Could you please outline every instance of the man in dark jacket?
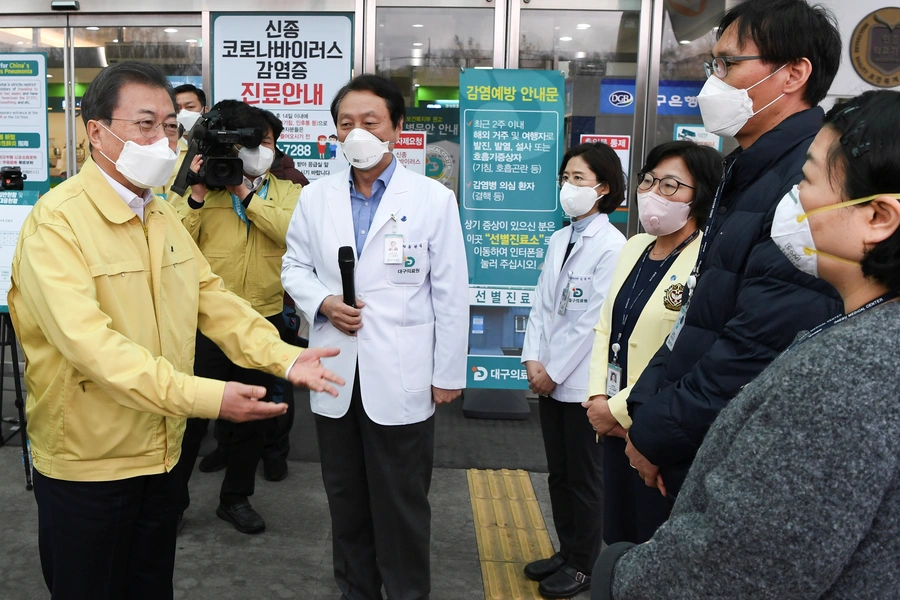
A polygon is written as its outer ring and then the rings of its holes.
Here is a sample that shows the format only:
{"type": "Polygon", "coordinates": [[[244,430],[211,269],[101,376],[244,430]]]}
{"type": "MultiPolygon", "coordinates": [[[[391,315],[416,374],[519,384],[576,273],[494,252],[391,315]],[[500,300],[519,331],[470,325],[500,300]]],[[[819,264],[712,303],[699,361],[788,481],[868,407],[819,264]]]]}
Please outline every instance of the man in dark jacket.
{"type": "Polygon", "coordinates": [[[840,64],[841,40],[832,16],[802,0],[756,0],[737,5],[719,22],[719,37],[706,68],[709,79],[698,97],[706,129],[722,135],[733,135],[741,146],[726,158],[724,175],[717,192],[690,284],[694,284],[690,298],[672,333],[632,389],[628,403],[633,422],[625,453],[644,481],[674,499],[707,432],[720,410],[794,340],[796,334],[827,320],[843,308],[833,287],[795,269],[769,237],[775,210],[780,199],[801,180],[806,151],[821,125],[824,111],[816,106],[825,96],[840,64]],[[749,95],[750,104],[735,100],[749,95]]]}

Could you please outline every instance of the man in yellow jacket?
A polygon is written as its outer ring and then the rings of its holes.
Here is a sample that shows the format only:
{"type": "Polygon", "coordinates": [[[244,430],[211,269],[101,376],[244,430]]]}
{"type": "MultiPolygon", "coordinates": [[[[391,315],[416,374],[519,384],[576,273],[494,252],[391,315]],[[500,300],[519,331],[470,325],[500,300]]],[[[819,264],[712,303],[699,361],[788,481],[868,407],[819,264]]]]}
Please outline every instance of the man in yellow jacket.
{"type": "Polygon", "coordinates": [[[194,337],[198,329],[221,346],[236,364],[288,378],[294,384],[335,391],[328,382],[343,383],[320,365],[319,358],[337,353],[305,351],[282,342],[277,331],[240,298],[227,290],[180,222],[177,211],[148,190],[169,176],[175,157],[168,145],[165,132],[176,124],[172,90],[161,71],[151,65],[123,61],[107,68],[94,79],[82,99],[82,113],[93,154],[78,173],[40,199],[23,226],[13,260],[8,307],[26,357],[28,433],[34,458],[34,492],[38,505],[40,554],[44,577],[53,598],[173,598],[176,478],[170,473],[179,460],[186,417],[223,418],[240,421],[268,418],[285,412],[281,406],[258,402],[266,393],[262,387],[193,377],[194,337]]]}
{"type": "MultiPolygon", "coordinates": [[[[286,328],[282,315],[284,293],[280,278],[287,229],[302,188],[289,181],[273,178],[269,173],[275,154],[275,144],[283,129],[281,121],[273,114],[240,102],[226,101],[214,107],[222,116],[223,125],[228,129],[258,129],[264,133],[258,148],[237,147],[235,153],[243,162],[244,177],[241,184],[221,190],[208,190],[204,184],[193,184],[190,193],[176,205],[186,228],[226,287],[250,303],[251,307],[268,320],[286,337],[286,328]]],[[[265,529],[265,521],[250,505],[248,499],[255,491],[255,473],[262,457],[267,431],[274,436],[277,424],[274,418],[264,421],[233,424],[228,431],[217,431],[217,438],[228,447],[214,451],[223,455],[226,472],[221,488],[217,515],[243,533],[259,533],[265,529]]],[[[197,333],[195,375],[224,380],[233,379],[244,383],[263,386],[268,390],[266,400],[270,399],[278,382],[274,376],[236,364],[207,336],[197,333]]],[[[189,503],[187,485],[207,422],[198,419],[189,421],[185,436],[181,509],[185,509],[189,503]]],[[[202,164],[202,157],[196,156],[191,168],[196,172],[202,164]]]]}

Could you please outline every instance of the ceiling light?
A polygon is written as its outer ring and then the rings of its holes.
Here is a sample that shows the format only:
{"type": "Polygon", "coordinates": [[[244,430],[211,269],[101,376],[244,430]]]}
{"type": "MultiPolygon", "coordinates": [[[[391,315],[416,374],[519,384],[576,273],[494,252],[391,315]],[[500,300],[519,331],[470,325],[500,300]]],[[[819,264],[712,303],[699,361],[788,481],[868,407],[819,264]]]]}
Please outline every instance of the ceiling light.
{"type": "Polygon", "coordinates": [[[178,29],[174,28],[165,28],[164,31],[166,33],[177,33],[178,31],[178,29]]]}
{"type": "Polygon", "coordinates": [[[113,43],[117,43],[120,41],[117,39],[113,39],[112,41],[113,43]]]}
{"type": "Polygon", "coordinates": [[[560,41],[565,42],[571,41],[573,38],[570,36],[563,36],[559,38],[560,41]]]}
{"type": "Polygon", "coordinates": [[[591,25],[587,23],[581,23],[576,25],[576,29],[580,30],[584,30],[588,29],[592,26],[591,25]]]}
{"type": "Polygon", "coordinates": [[[417,83],[413,85],[415,86],[414,87],[418,88],[421,86],[419,85],[421,84],[417,83]]]}
{"type": "Polygon", "coordinates": [[[421,28],[425,26],[422,24],[413,24],[412,27],[417,28],[421,28]]]}
{"type": "Polygon", "coordinates": [[[99,29],[99,27],[93,26],[89,26],[91,27],[86,27],[86,30],[91,31],[98,31],[99,29]]]}
{"type": "Polygon", "coordinates": [[[419,42],[414,42],[413,45],[415,47],[419,47],[423,46],[423,43],[419,42]]]}
{"type": "Polygon", "coordinates": [[[683,40],[679,42],[679,43],[683,45],[687,45],[693,43],[689,40],[683,40]]]}
{"type": "Polygon", "coordinates": [[[18,40],[17,45],[21,45],[25,43],[23,41],[19,41],[18,40]]]}
{"type": "Polygon", "coordinates": [[[188,43],[197,43],[198,40],[196,39],[186,39],[185,42],[188,43]]]}
{"type": "Polygon", "coordinates": [[[578,52],[576,52],[575,56],[577,59],[581,59],[586,58],[586,52],[580,51],[578,52]]]}
{"type": "Polygon", "coordinates": [[[51,78],[54,77],[50,74],[47,74],[46,76],[47,78],[51,78]]]}

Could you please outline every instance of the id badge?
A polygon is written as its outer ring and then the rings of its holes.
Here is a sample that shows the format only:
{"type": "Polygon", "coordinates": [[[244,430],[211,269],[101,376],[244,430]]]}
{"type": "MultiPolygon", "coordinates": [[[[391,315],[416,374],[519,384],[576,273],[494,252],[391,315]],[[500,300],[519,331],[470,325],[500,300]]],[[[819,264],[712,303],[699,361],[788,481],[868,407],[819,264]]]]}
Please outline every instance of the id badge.
{"type": "Polygon", "coordinates": [[[568,306],[570,294],[571,286],[571,281],[574,274],[570,271],[567,275],[567,279],[558,308],[557,313],[560,315],[565,315],[568,306]]]}
{"type": "Polygon", "coordinates": [[[606,385],[606,394],[608,398],[612,398],[614,396],[620,391],[622,375],[622,371],[621,367],[611,362],[608,366],[607,380],[606,385]]]}
{"type": "Polygon", "coordinates": [[[672,330],[666,340],[666,345],[669,350],[672,351],[682,328],[684,326],[687,309],[689,305],[689,300],[688,303],[683,304],[672,330]]]}
{"type": "Polygon", "coordinates": [[[403,264],[403,235],[397,234],[388,234],[384,236],[384,264],[403,264]]]}

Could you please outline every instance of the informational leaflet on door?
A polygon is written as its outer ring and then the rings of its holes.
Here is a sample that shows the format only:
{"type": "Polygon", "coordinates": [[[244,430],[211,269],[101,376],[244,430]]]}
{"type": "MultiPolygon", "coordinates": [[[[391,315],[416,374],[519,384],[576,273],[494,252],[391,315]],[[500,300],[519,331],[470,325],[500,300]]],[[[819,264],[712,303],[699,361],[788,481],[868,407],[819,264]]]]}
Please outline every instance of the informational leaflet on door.
{"type": "Polygon", "coordinates": [[[46,55],[37,53],[9,53],[0,55],[0,167],[19,167],[25,178],[25,188],[43,193],[49,190],[48,121],[46,55]]]}
{"type": "Polygon", "coordinates": [[[520,362],[525,330],[536,284],[551,236],[561,225],[556,176],[563,151],[564,77],[557,71],[507,70],[479,70],[465,70],[460,76],[461,167],[459,193],[461,216],[466,243],[470,289],[470,326],[467,388],[528,389],[526,371],[520,362]]]}
{"type": "Polygon", "coordinates": [[[221,13],[212,15],[212,65],[213,101],[235,99],[274,112],[285,126],[277,145],[295,161],[295,166],[311,181],[347,168],[348,164],[339,148],[335,126],[330,111],[330,104],[337,92],[351,77],[353,26],[350,16],[294,13],[286,14],[261,14],[221,13]]]}
{"type": "Polygon", "coordinates": [[[35,190],[14,191],[10,190],[0,190],[0,312],[8,313],[7,297],[11,284],[11,265],[19,234],[25,220],[39,197],[39,192],[35,190]]]}

